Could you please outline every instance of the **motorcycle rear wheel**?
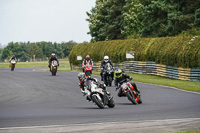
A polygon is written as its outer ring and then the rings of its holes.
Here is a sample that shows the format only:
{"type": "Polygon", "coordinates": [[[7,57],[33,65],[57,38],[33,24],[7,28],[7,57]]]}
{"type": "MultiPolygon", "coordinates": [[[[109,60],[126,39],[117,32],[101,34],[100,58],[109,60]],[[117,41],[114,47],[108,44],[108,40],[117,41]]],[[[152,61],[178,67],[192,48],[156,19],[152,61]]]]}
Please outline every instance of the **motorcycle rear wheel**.
{"type": "Polygon", "coordinates": [[[139,98],[138,104],[142,104],[142,100],[143,99],[139,98]]]}
{"type": "Polygon", "coordinates": [[[115,103],[112,97],[108,102],[107,106],[110,108],[113,108],[115,105],[115,103]]]}
{"type": "Polygon", "coordinates": [[[135,106],[136,102],[134,98],[134,96],[130,96],[132,95],[128,92],[126,92],[126,95],[129,100],[130,100],[135,106]]]}

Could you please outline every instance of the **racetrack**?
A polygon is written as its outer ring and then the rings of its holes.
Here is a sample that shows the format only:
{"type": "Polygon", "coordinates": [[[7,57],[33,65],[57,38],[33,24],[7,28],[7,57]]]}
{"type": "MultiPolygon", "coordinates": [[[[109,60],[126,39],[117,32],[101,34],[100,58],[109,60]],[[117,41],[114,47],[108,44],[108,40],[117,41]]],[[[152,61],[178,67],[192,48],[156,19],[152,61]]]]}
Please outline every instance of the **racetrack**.
{"type": "MultiPolygon", "coordinates": [[[[115,91],[115,87],[108,87],[109,91],[114,98],[116,105],[115,107],[111,109],[107,107],[104,109],[100,109],[91,102],[87,102],[80,91],[78,84],[77,72],[63,72],[59,71],[56,76],[51,76],[50,71],[34,71],[36,68],[16,68],[16,70],[12,72],[6,68],[0,68],[0,128],[40,126],[59,125],[77,124],[98,123],[113,122],[136,121],[154,120],[173,119],[196,118],[200,118],[200,94],[182,91],[168,87],[140,83],[136,83],[141,92],[143,104],[139,105],[133,105],[128,101],[126,97],[121,98],[117,97],[117,92],[115,91]]],[[[99,75],[94,77],[100,79],[99,75]]]]}

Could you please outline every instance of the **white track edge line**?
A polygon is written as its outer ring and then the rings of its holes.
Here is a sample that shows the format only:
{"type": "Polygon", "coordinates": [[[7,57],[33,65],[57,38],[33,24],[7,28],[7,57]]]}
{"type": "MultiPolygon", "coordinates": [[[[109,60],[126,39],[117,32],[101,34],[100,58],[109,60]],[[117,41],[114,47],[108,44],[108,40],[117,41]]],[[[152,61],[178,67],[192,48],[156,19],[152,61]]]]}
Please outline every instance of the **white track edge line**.
{"type": "MultiPolygon", "coordinates": [[[[78,124],[74,124],[60,125],[56,125],[40,126],[36,126],[20,127],[12,127],[4,128],[0,128],[0,131],[3,130],[20,129],[27,129],[42,128],[55,128],[62,127],[77,126],[84,126],[89,124],[91,125],[95,125],[110,124],[118,124],[123,122],[105,122],[103,123],[92,123],[78,124]]],[[[125,123],[133,123],[137,122],[138,123],[151,122],[155,122],[174,121],[189,120],[199,120],[200,122],[200,118],[185,118],[183,119],[169,119],[155,120],[151,120],[135,121],[122,121],[125,123]]]]}

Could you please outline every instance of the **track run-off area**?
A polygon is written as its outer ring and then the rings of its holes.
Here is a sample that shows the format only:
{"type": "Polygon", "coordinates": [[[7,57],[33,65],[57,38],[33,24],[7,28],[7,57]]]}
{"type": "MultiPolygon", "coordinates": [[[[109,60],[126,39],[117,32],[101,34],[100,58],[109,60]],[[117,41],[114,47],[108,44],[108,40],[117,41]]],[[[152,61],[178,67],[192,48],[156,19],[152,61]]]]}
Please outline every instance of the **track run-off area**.
{"type": "MultiPolygon", "coordinates": [[[[16,68],[13,72],[8,68],[0,68],[0,133],[11,132],[19,133],[28,132],[83,132],[81,133],[88,132],[96,133],[105,132],[131,132],[135,131],[140,132],[156,132],[165,131],[188,130],[200,130],[200,93],[183,91],[175,88],[136,82],[136,84],[140,90],[143,103],[140,105],[134,105],[125,97],[119,98],[114,86],[107,88],[113,97],[116,104],[114,108],[108,108],[100,109],[91,102],[87,102],[80,90],[78,83],[79,83],[77,76],[78,72],[70,72],[58,71],[57,76],[51,76],[50,71],[35,71],[39,68],[16,68]]],[[[100,76],[92,76],[97,78],[100,82],[100,76]]]]}

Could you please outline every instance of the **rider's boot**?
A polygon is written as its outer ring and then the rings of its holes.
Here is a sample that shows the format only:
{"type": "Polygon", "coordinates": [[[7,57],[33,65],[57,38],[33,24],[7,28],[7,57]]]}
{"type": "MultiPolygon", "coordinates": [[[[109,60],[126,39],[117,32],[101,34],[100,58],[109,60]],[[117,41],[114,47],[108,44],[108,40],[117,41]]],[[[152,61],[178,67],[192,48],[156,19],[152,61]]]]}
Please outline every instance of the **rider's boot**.
{"type": "Polygon", "coordinates": [[[91,100],[91,99],[88,94],[86,97],[86,99],[89,103],[91,100]]]}

